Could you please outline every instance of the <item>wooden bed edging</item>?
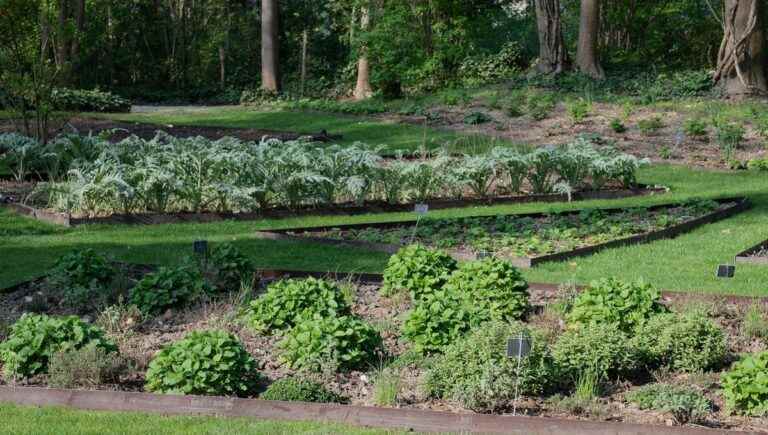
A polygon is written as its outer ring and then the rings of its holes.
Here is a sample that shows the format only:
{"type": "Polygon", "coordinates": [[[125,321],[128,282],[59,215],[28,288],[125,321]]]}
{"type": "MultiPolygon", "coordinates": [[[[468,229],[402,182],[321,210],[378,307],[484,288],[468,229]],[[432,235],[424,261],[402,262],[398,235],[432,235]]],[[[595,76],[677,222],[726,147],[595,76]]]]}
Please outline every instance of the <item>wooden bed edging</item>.
{"type": "Polygon", "coordinates": [[[435,411],[292,402],[285,402],[218,397],[159,395],[147,393],[50,389],[31,387],[5,387],[0,387],[0,401],[30,406],[63,406],[77,409],[128,412],[143,412],[167,415],[195,415],[257,418],[274,420],[315,421],[360,426],[367,426],[427,432],[456,432],[561,435],[625,435],[656,434],[705,435],[735,433],[730,431],[691,427],[663,427],[659,426],[608,422],[594,422],[537,417],[507,416],[480,414],[463,414],[435,411]]]}
{"type": "Polygon", "coordinates": [[[759,265],[768,265],[768,257],[756,257],[752,256],[752,254],[763,249],[768,248],[768,239],[767,239],[737,254],[735,259],[736,263],[759,265]]]}
{"type": "MultiPolygon", "coordinates": [[[[214,222],[227,220],[246,221],[268,218],[280,218],[310,216],[343,216],[391,212],[412,212],[416,204],[412,203],[390,205],[382,202],[372,202],[364,207],[345,204],[334,206],[293,210],[285,208],[278,208],[255,212],[230,213],[204,212],[199,213],[189,212],[157,214],[153,213],[127,214],[114,214],[104,217],[82,218],[72,217],[67,214],[44,210],[21,204],[13,203],[5,205],[21,214],[46,222],[70,227],[87,224],[108,224],[151,225],[190,222],[199,223],[214,222]]],[[[559,194],[502,196],[488,199],[470,198],[461,200],[439,199],[426,202],[432,210],[540,202],[547,203],[568,201],[567,196],[559,194]]],[[[574,192],[572,199],[576,201],[599,199],[617,199],[666,193],[668,188],[642,185],[635,189],[623,189],[599,191],[574,192]]]]}
{"type": "MultiPolygon", "coordinates": [[[[735,202],[734,206],[713,212],[697,218],[660,230],[609,241],[595,245],[578,248],[568,251],[532,257],[521,257],[503,256],[503,258],[520,268],[532,268],[541,263],[553,261],[562,261],[572,258],[591,255],[606,249],[650,242],[661,239],[672,238],[704,225],[725,219],[746,210],[752,206],[748,198],[727,198],[716,200],[720,203],[735,202]]],[[[319,237],[306,237],[289,233],[304,233],[337,229],[347,230],[352,229],[375,228],[383,229],[409,225],[411,222],[387,222],[370,224],[353,224],[317,227],[309,227],[263,231],[258,231],[254,234],[261,239],[278,240],[303,241],[334,246],[346,246],[393,254],[400,249],[402,245],[375,243],[363,241],[347,240],[319,237]]],[[[461,261],[474,260],[477,256],[473,252],[462,250],[448,250],[449,254],[454,258],[461,261]]],[[[514,215],[520,217],[542,217],[544,212],[514,215]]],[[[651,210],[678,205],[674,203],[647,208],[651,210]]],[[[602,209],[610,214],[624,209],[602,209]]],[[[581,213],[581,209],[563,212],[569,214],[581,213]]]]}

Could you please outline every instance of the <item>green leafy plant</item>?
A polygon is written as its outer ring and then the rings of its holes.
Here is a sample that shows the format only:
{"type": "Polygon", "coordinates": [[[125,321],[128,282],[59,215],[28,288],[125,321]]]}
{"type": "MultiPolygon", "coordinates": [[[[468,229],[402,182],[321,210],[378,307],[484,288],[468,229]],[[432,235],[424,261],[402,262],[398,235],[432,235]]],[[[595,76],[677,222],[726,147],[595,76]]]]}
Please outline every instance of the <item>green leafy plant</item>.
{"type": "Polygon", "coordinates": [[[213,250],[207,264],[214,274],[214,283],[217,288],[230,291],[239,290],[243,283],[249,285],[253,284],[255,271],[255,267],[251,260],[232,244],[226,243],[216,246],[213,250]]]}
{"type": "Polygon", "coordinates": [[[559,337],[552,349],[552,354],[559,369],[566,379],[574,384],[584,373],[594,373],[600,382],[617,377],[625,377],[630,375],[638,368],[637,352],[629,343],[629,338],[616,324],[604,323],[586,324],[578,329],[567,331],[559,337]]]}
{"type": "Polygon", "coordinates": [[[180,308],[192,302],[202,296],[212,292],[198,271],[190,267],[181,266],[179,267],[161,267],[155,272],[145,275],[130,292],[130,300],[132,304],[137,306],[145,315],[157,315],[168,309],[180,308]]]}
{"type": "Polygon", "coordinates": [[[116,271],[106,258],[98,254],[92,249],[85,249],[70,252],[59,258],[52,269],[48,273],[47,281],[49,286],[58,289],[63,295],[63,300],[71,307],[82,307],[92,304],[95,300],[104,298],[107,294],[107,289],[114,279],[116,271]]]}
{"type": "Polygon", "coordinates": [[[303,319],[285,334],[284,338],[279,344],[281,358],[289,364],[291,368],[318,371],[323,367],[331,365],[343,370],[361,368],[373,362],[377,355],[381,353],[382,339],[378,332],[370,325],[352,316],[326,317],[315,314],[314,316],[303,319]]]}
{"type": "Polygon", "coordinates": [[[684,122],[683,126],[683,130],[685,134],[691,137],[698,138],[707,136],[707,128],[708,124],[705,120],[697,118],[689,118],[684,122]]]}
{"type": "Polygon", "coordinates": [[[719,118],[716,118],[713,122],[715,130],[715,138],[725,162],[732,160],[734,151],[740,147],[744,139],[746,131],[742,124],[735,122],[729,122],[719,118]]]}
{"type": "Polygon", "coordinates": [[[582,98],[567,100],[565,104],[567,112],[571,119],[573,123],[577,124],[582,122],[592,111],[592,103],[589,99],[582,98]]]}
{"type": "Polygon", "coordinates": [[[286,377],[273,382],[259,397],[264,400],[309,402],[316,403],[347,403],[346,399],[326,389],[323,385],[304,378],[290,377],[286,377]]]}
{"type": "Polygon", "coordinates": [[[615,118],[611,120],[610,125],[611,130],[612,130],[616,133],[623,133],[627,131],[627,127],[624,124],[621,119],[617,118],[615,118]]]}
{"type": "Polygon", "coordinates": [[[449,275],[457,266],[457,262],[448,255],[440,251],[429,249],[423,246],[416,244],[401,248],[395,255],[391,256],[384,272],[382,291],[384,295],[392,295],[402,291],[409,291],[414,301],[418,301],[440,289],[445,285],[449,275]]]}
{"type": "Polygon", "coordinates": [[[50,360],[55,353],[77,350],[86,347],[96,347],[101,348],[108,352],[117,352],[116,346],[105,337],[103,330],[82,321],[75,316],[63,317],[51,317],[44,315],[37,315],[25,314],[12,325],[8,339],[0,344],[0,360],[2,360],[5,376],[13,378],[26,378],[39,374],[48,372],[50,360]]]}
{"type": "Polygon", "coordinates": [[[768,372],[768,352],[762,352],[757,354],[746,356],[736,363],[732,367],[722,378],[723,392],[727,409],[732,412],[756,416],[763,416],[768,415],[768,372]]]}
{"type": "Polygon", "coordinates": [[[62,88],[57,88],[53,90],[51,97],[52,103],[57,110],[83,112],[96,112],[113,113],[130,112],[131,108],[131,101],[106,91],[62,88]]]}
{"type": "Polygon", "coordinates": [[[727,354],[727,346],[725,334],[714,322],[707,318],[705,314],[698,312],[692,312],[681,315],[669,314],[656,315],[638,329],[637,334],[633,339],[634,346],[640,350],[644,355],[643,359],[650,365],[659,365],[675,371],[690,372],[698,372],[718,367],[724,362],[727,354]]]}
{"type": "Polygon", "coordinates": [[[433,292],[427,297],[418,300],[415,307],[411,311],[403,326],[403,336],[412,343],[416,352],[425,354],[441,352],[443,348],[460,337],[470,329],[470,308],[465,303],[461,296],[449,289],[440,289],[433,292]]]}
{"type": "Polygon", "coordinates": [[[305,318],[311,318],[316,315],[325,318],[344,316],[350,313],[350,308],[340,287],[331,282],[310,277],[305,279],[292,279],[277,281],[269,286],[266,293],[252,302],[246,316],[247,322],[257,331],[271,332],[290,329],[300,323],[305,318]]]}
{"type": "Polygon", "coordinates": [[[527,282],[516,268],[506,261],[491,257],[486,259],[478,261],[463,263],[449,278],[446,285],[448,289],[464,298],[470,310],[473,324],[479,324],[489,320],[513,321],[523,318],[530,308],[527,282]]]}
{"type": "Polygon", "coordinates": [[[540,332],[517,322],[491,322],[447,346],[443,355],[439,356],[427,372],[425,380],[425,390],[431,397],[442,398],[458,402],[467,408],[480,412],[492,412],[505,409],[514,399],[515,392],[519,381],[519,392],[523,395],[539,395],[551,388],[556,380],[553,362],[547,348],[546,340],[540,332]],[[506,357],[506,341],[510,338],[522,335],[531,339],[531,352],[520,361],[506,357]]]}
{"type": "Polygon", "coordinates": [[[609,278],[592,282],[588,288],[577,297],[571,310],[566,317],[569,324],[575,327],[579,327],[589,324],[615,324],[623,331],[628,332],[645,323],[648,319],[657,314],[667,312],[666,307],[660,303],[661,293],[651,285],[640,281],[636,283],[624,282],[614,278],[609,278]]]}
{"type": "Polygon", "coordinates": [[[93,388],[101,385],[118,383],[121,375],[127,372],[128,366],[126,360],[118,356],[113,352],[97,346],[87,346],[82,348],[54,353],[49,362],[49,371],[48,384],[55,388],[93,388]]]}
{"type": "Polygon", "coordinates": [[[654,134],[659,130],[665,127],[665,126],[661,118],[657,116],[649,118],[638,121],[638,127],[641,132],[646,135],[650,135],[654,134]]]}
{"type": "Polygon", "coordinates": [[[464,124],[471,125],[476,125],[485,124],[493,121],[493,118],[487,114],[483,112],[473,112],[466,115],[463,120],[464,124]]]}
{"type": "Polygon", "coordinates": [[[240,396],[249,396],[260,378],[255,361],[235,336],[225,331],[211,330],[213,331],[193,331],[182,339],[166,346],[156,355],[149,365],[146,376],[146,387],[148,391],[169,394],[240,396]]]}
{"type": "Polygon", "coordinates": [[[691,387],[662,384],[650,384],[630,391],[626,396],[627,401],[636,405],[643,410],[654,410],[671,414],[676,424],[681,425],[689,423],[702,423],[713,409],[713,403],[699,391],[691,387]]]}
{"type": "Polygon", "coordinates": [[[547,118],[556,107],[556,101],[554,95],[545,93],[532,93],[527,96],[526,103],[526,112],[535,120],[539,121],[547,118]]]}

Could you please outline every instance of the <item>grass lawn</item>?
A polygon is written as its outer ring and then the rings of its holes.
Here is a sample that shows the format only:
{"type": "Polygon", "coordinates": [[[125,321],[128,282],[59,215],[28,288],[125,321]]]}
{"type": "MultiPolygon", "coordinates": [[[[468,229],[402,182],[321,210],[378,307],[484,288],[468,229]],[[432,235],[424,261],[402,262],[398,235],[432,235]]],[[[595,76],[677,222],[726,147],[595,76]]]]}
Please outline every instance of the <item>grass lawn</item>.
{"type": "Polygon", "coordinates": [[[137,413],[117,413],[75,410],[53,407],[23,407],[0,403],[0,434],[58,435],[105,434],[207,435],[244,434],[310,434],[314,435],[342,433],[352,435],[394,434],[405,433],[380,429],[366,429],[336,424],[327,424],[316,422],[287,422],[256,419],[173,416],[165,416],[137,413]]]}
{"type": "Polygon", "coordinates": [[[430,147],[437,147],[458,137],[456,133],[444,132],[419,126],[382,122],[360,117],[314,112],[297,112],[277,110],[267,111],[244,107],[223,108],[198,109],[186,111],[162,111],[151,113],[111,114],[86,114],[86,116],[99,117],[123,121],[169,125],[167,124],[219,127],[264,129],[296,132],[301,133],[317,133],[324,129],[333,134],[343,134],[343,139],[338,143],[349,144],[360,141],[372,145],[384,145],[391,150],[416,150],[424,143],[430,147]]]}
{"type": "MultiPolygon", "coordinates": [[[[719,280],[714,277],[715,265],[733,260],[736,253],[768,237],[768,176],[762,173],[701,171],[675,166],[654,166],[640,171],[640,182],[670,185],[673,193],[647,197],[567,203],[507,205],[433,211],[433,217],[449,217],[562,210],[571,208],[637,206],[664,203],[699,197],[749,196],[755,205],[753,209],[730,219],[703,227],[675,239],[609,250],[570,262],[546,263],[524,273],[530,281],[558,283],[571,280],[581,283],[607,276],[635,279],[642,278],[664,289],[750,295],[768,294],[768,267],[739,265],[735,279],[719,280]]],[[[306,242],[266,241],[255,238],[252,233],[257,230],[350,222],[373,222],[415,219],[412,213],[373,214],[350,217],[309,217],[245,222],[195,223],[152,226],[93,225],[69,229],[53,227],[0,211],[0,289],[43,274],[60,255],[74,248],[92,247],[110,254],[120,260],[139,263],[175,264],[190,251],[193,241],[202,237],[214,242],[232,241],[250,255],[260,267],[288,268],[321,271],[382,271],[387,261],[386,254],[346,248],[329,247],[306,242]]]]}

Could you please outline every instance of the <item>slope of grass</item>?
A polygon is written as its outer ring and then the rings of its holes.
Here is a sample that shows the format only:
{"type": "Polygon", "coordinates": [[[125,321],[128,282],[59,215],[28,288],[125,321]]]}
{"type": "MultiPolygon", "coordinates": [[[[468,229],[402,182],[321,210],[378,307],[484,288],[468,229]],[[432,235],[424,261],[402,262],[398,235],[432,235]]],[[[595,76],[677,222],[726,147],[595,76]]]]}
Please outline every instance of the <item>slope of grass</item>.
{"type": "MultiPolygon", "coordinates": [[[[632,207],[674,202],[699,197],[749,196],[755,205],[752,210],[718,223],[705,226],[675,239],[609,250],[589,257],[579,258],[570,262],[548,263],[524,272],[531,281],[558,283],[572,279],[580,283],[607,276],[616,276],[627,279],[643,278],[665,289],[751,295],[768,294],[768,267],[739,265],[734,280],[718,280],[713,276],[716,264],[732,261],[736,253],[768,237],[768,176],[762,173],[701,171],[674,166],[654,166],[640,171],[640,182],[665,184],[673,189],[669,194],[613,200],[545,204],[539,203],[441,210],[430,212],[433,218],[561,210],[592,207],[632,207]]],[[[51,227],[0,210],[0,289],[43,274],[61,254],[75,248],[92,247],[108,253],[120,260],[139,263],[174,264],[190,253],[193,240],[204,238],[214,242],[233,242],[250,255],[260,267],[301,269],[319,271],[382,271],[388,258],[386,254],[346,248],[324,246],[307,242],[267,241],[256,238],[253,233],[258,230],[317,225],[331,225],[350,222],[374,222],[414,220],[414,213],[392,213],[352,216],[306,217],[246,222],[191,223],[151,226],[95,225],[68,229],[51,227]]]]}
{"type": "Polygon", "coordinates": [[[187,435],[267,434],[271,435],[284,434],[345,434],[356,435],[395,434],[403,432],[380,429],[366,429],[343,425],[314,422],[285,422],[256,419],[171,416],[137,413],[119,413],[75,410],[55,407],[24,407],[7,404],[0,404],[0,433],[5,434],[54,435],[113,434],[130,435],[134,434],[187,435]]]}

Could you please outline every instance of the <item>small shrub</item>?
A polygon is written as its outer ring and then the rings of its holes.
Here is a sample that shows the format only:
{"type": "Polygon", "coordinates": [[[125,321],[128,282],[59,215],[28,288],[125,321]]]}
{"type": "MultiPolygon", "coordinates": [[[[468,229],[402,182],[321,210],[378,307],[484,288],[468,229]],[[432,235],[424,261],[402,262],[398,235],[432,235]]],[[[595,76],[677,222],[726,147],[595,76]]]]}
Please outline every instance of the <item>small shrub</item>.
{"type": "Polygon", "coordinates": [[[58,259],[48,275],[51,285],[59,286],[64,288],[69,287],[86,287],[91,285],[104,286],[108,285],[111,281],[114,275],[115,271],[104,256],[98,254],[92,249],[75,250],[64,255],[58,259]]]}
{"type": "Polygon", "coordinates": [[[539,395],[548,390],[555,378],[552,361],[547,349],[546,340],[542,334],[520,323],[491,322],[449,345],[442,356],[438,357],[433,366],[428,370],[425,380],[425,390],[431,397],[448,399],[460,403],[465,407],[480,412],[492,412],[505,409],[514,399],[516,388],[519,380],[519,392],[523,395],[539,395]],[[518,371],[518,360],[506,358],[506,342],[508,338],[519,336],[521,333],[532,338],[532,351],[520,361],[518,371]]]}
{"type": "Polygon", "coordinates": [[[126,99],[108,92],[97,90],[85,90],[75,89],[59,88],[53,90],[51,97],[53,106],[58,110],[66,111],[89,112],[119,113],[124,112],[130,112],[131,106],[131,102],[126,99]]]}
{"type": "Polygon", "coordinates": [[[556,103],[554,96],[550,94],[539,93],[529,94],[526,103],[526,112],[535,120],[539,121],[547,118],[554,109],[555,109],[556,103]]]}
{"type": "Polygon", "coordinates": [[[528,288],[527,283],[518,270],[508,262],[492,257],[483,260],[464,263],[453,273],[447,282],[447,288],[463,297],[470,308],[473,324],[479,324],[489,320],[499,320],[510,321],[522,319],[530,308],[528,288]]]}
{"type": "Polygon", "coordinates": [[[401,249],[389,259],[388,264],[384,272],[384,279],[382,289],[383,295],[392,295],[401,291],[409,291],[415,302],[443,287],[452,271],[456,270],[457,262],[448,255],[440,251],[431,250],[420,245],[411,245],[401,249]]]}
{"type": "Polygon", "coordinates": [[[650,384],[631,391],[626,396],[627,401],[636,405],[643,410],[654,410],[671,414],[678,425],[703,422],[712,409],[713,405],[701,392],[689,387],[660,384],[650,384]]]}
{"type": "Polygon", "coordinates": [[[751,170],[762,171],[768,171],[768,159],[750,159],[747,164],[747,168],[751,170]]]}
{"type": "Polygon", "coordinates": [[[744,336],[751,339],[768,337],[768,320],[765,315],[764,311],[759,303],[753,303],[747,310],[743,319],[741,329],[744,336]]]}
{"type": "Polygon", "coordinates": [[[13,324],[7,340],[0,344],[0,359],[3,363],[4,372],[7,377],[18,378],[25,378],[48,372],[50,359],[55,353],[76,350],[86,347],[97,347],[109,352],[117,351],[115,345],[105,338],[103,330],[82,321],[75,316],[63,317],[51,317],[44,315],[34,315],[26,314],[13,324]]]}
{"type": "Polygon", "coordinates": [[[638,127],[641,132],[646,135],[650,135],[654,134],[665,126],[661,118],[657,116],[651,118],[645,119],[638,121],[638,127]]]}
{"type": "Polygon", "coordinates": [[[142,278],[131,291],[130,296],[131,303],[135,305],[146,315],[157,315],[168,309],[179,308],[185,306],[203,295],[211,293],[211,290],[197,271],[189,267],[161,267],[155,272],[149,274],[142,278]]]}
{"type": "Polygon", "coordinates": [[[302,378],[288,377],[276,381],[269,385],[265,392],[261,394],[260,398],[264,400],[283,401],[291,401],[321,403],[346,403],[346,399],[328,390],[321,384],[302,378]]]}
{"type": "Polygon", "coordinates": [[[373,401],[378,406],[393,406],[397,405],[398,397],[402,382],[400,375],[396,371],[384,370],[376,376],[374,380],[373,401]]]}
{"type": "Polygon", "coordinates": [[[657,364],[675,371],[696,372],[716,368],[724,362],[727,352],[726,337],[722,330],[704,314],[699,312],[692,312],[681,315],[668,314],[656,316],[639,329],[637,335],[632,341],[643,355],[643,359],[650,365],[657,364]]]}
{"type": "Polygon", "coordinates": [[[666,307],[660,303],[661,293],[652,286],[641,281],[634,283],[627,283],[614,278],[593,281],[588,288],[575,299],[572,309],[567,315],[568,324],[579,327],[588,324],[616,324],[622,331],[630,332],[653,316],[667,311],[666,307]]]}
{"type": "Polygon", "coordinates": [[[768,415],[768,350],[755,355],[748,355],[739,361],[723,376],[722,385],[727,409],[731,412],[755,416],[763,416],[768,415]]]}
{"type": "Polygon", "coordinates": [[[623,122],[619,118],[615,118],[611,120],[610,124],[610,128],[616,133],[623,133],[627,131],[627,129],[623,122]]]}
{"type": "Polygon", "coordinates": [[[628,343],[628,337],[616,324],[604,323],[597,324],[586,324],[578,329],[566,331],[557,341],[553,347],[552,353],[558,367],[567,380],[575,383],[584,373],[593,373],[601,381],[630,375],[637,367],[635,349],[628,343]]]}
{"type": "Polygon", "coordinates": [[[235,291],[240,289],[243,283],[252,284],[255,272],[255,267],[249,258],[233,245],[228,243],[215,246],[208,261],[208,265],[215,274],[214,280],[214,285],[221,290],[235,291]]]}
{"type": "Polygon", "coordinates": [[[53,353],[49,363],[49,371],[48,384],[55,388],[92,388],[106,384],[114,384],[119,382],[120,376],[127,371],[126,361],[101,347],[87,346],[79,349],[53,353]]]}
{"type": "Polygon", "coordinates": [[[575,123],[580,123],[591,113],[592,109],[592,104],[589,100],[582,98],[566,101],[566,110],[571,119],[575,123]]]}
{"type": "Polygon", "coordinates": [[[720,149],[723,156],[723,160],[727,162],[731,160],[733,155],[733,152],[740,147],[743,141],[746,131],[741,123],[732,122],[728,122],[718,119],[717,118],[714,122],[716,141],[720,149]]]}
{"type": "Polygon", "coordinates": [[[266,293],[251,303],[247,316],[247,320],[252,327],[258,331],[270,332],[289,329],[293,327],[303,319],[317,315],[330,318],[349,314],[350,310],[341,288],[335,284],[328,281],[309,277],[305,279],[291,279],[278,281],[269,286],[266,293]]]}
{"type": "Polygon", "coordinates": [[[470,310],[459,295],[450,290],[444,289],[433,292],[428,298],[420,300],[411,311],[403,326],[403,337],[412,343],[415,351],[424,354],[441,352],[443,348],[459,338],[469,330],[471,317],[470,310]]]}
{"type": "Polygon", "coordinates": [[[260,377],[256,369],[256,363],[235,336],[224,331],[193,331],[183,339],[166,346],[156,355],[149,365],[146,376],[146,387],[147,391],[171,394],[247,396],[254,388],[260,377]]]}
{"type": "Polygon", "coordinates": [[[484,124],[494,121],[488,114],[481,112],[472,112],[464,117],[463,122],[467,125],[477,125],[484,124]]]}
{"type": "Polygon", "coordinates": [[[284,338],[278,345],[281,350],[281,358],[289,364],[291,368],[316,371],[330,363],[343,370],[361,368],[372,362],[377,354],[381,352],[382,340],[377,331],[370,325],[360,320],[350,316],[330,317],[322,317],[317,314],[313,317],[304,319],[287,332],[284,338]]]}
{"type": "Polygon", "coordinates": [[[707,123],[703,119],[691,118],[684,122],[683,129],[686,135],[691,137],[698,138],[707,136],[707,123]]]}

